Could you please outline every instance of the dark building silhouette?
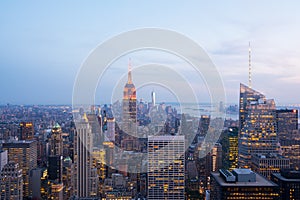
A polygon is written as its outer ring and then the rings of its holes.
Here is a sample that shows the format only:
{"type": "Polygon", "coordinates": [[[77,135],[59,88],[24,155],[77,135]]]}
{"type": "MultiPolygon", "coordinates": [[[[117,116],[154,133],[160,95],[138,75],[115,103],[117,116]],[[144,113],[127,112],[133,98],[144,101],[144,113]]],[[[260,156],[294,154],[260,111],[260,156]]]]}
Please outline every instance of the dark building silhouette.
{"type": "Polygon", "coordinates": [[[290,170],[283,170],[279,173],[273,173],[271,176],[271,180],[279,186],[279,190],[280,200],[300,200],[300,171],[290,170]]]}

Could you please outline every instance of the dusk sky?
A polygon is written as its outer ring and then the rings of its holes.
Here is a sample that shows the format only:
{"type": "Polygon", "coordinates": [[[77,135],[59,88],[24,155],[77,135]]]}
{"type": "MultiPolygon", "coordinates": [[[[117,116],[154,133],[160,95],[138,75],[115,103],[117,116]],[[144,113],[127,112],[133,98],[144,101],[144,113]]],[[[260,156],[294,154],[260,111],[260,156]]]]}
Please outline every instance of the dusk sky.
{"type": "MultiPolygon", "coordinates": [[[[247,1],[185,1],[132,1],[46,1],[10,1],[0,1],[0,104],[71,104],[74,81],[82,63],[93,49],[102,42],[120,33],[134,29],[146,27],[154,27],[173,30],[185,35],[198,43],[207,53],[217,67],[224,82],[227,102],[238,104],[239,83],[248,83],[248,44],[250,40],[252,46],[253,88],[264,93],[269,98],[274,98],[278,105],[289,103],[299,103],[300,91],[300,14],[299,10],[300,6],[299,1],[261,1],[257,0],[247,1]]],[[[124,66],[119,60],[117,63],[122,73],[127,71],[127,58],[124,58],[124,66]]],[[[144,64],[142,59],[131,56],[134,64],[144,64]]],[[[147,57],[143,61],[148,61],[152,59],[147,57]]]]}

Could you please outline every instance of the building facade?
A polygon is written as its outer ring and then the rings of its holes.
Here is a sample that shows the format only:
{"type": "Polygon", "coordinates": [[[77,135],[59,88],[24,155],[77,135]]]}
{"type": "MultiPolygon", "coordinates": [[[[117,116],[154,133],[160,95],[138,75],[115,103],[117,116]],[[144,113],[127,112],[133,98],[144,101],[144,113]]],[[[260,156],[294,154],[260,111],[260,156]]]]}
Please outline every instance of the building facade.
{"type": "Polygon", "coordinates": [[[3,168],[1,172],[1,177],[0,187],[1,191],[0,192],[1,194],[0,199],[6,199],[23,200],[23,186],[22,169],[20,169],[19,164],[12,161],[12,162],[7,163],[3,168]]]}
{"type": "Polygon", "coordinates": [[[222,166],[223,168],[231,171],[232,170],[238,167],[238,128],[236,127],[228,127],[230,128],[226,129],[222,135],[221,143],[222,147],[222,166]]]}
{"type": "Polygon", "coordinates": [[[278,199],[279,195],[277,188],[277,185],[269,181],[262,176],[251,171],[251,170],[243,168],[235,169],[231,172],[227,170],[221,170],[218,172],[212,172],[211,184],[210,199],[222,200],[237,199],[237,200],[244,199],[251,199],[260,200],[258,199],[273,200],[278,199]]]}
{"type": "Polygon", "coordinates": [[[280,193],[280,200],[300,200],[300,171],[290,170],[283,170],[279,173],[273,173],[271,176],[271,181],[272,181],[277,184],[278,184],[280,193]]]}
{"type": "Polygon", "coordinates": [[[279,148],[277,135],[276,120],[276,109],[274,100],[268,99],[262,94],[242,84],[240,86],[240,103],[239,120],[240,124],[239,139],[238,150],[239,148],[239,167],[246,168],[250,168],[252,155],[257,154],[268,154],[270,153],[275,154],[279,153],[279,148]]]}
{"type": "Polygon", "coordinates": [[[34,126],[32,122],[21,122],[20,125],[20,140],[33,140],[34,138],[34,126]]]}
{"type": "Polygon", "coordinates": [[[134,150],[137,151],[140,149],[139,143],[137,135],[137,108],[136,89],[134,83],[133,85],[130,62],[128,68],[128,78],[127,82],[124,87],[123,95],[122,110],[122,133],[121,147],[123,150],[130,151],[134,150]]]}
{"type": "Polygon", "coordinates": [[[256,154],[252,155],[252,160],[251,169],[256,172],[262,175],[270,180],[271,176],[272,173],[276,173],[280,172],[281,169],[289,169],[290,167],[290,160],[278,154],[256,154]]]}
{"type": "Polygon", "coordinates": [[[152,136],[148,138],[148,200],[167,199],[184,199],[185,183],[185,141],[184,136],[152,136]]]}
{"type": "Polygon", "coordinates": [[[92,155],[93,151],[93,137],[91,127],[85,114],[84,114],[83,118],[76,124],[76,130],[74,134],[74,168],[75,173],[73,177],[74,181],[74,195],[77,197],[97,197],[97,188],[94,182],[97,178],[97,174],[94,174],[92,170],[93,166],[93,159],[92,155]]]}
{"type": "Polygon", "coordinates": [[[19,166],[22,170],[23,178],[23,197],[29,197],[30,193],[29,188],[29,179],[30,171],[36,168],[37,166],[37,142],[35,141],[27,141],[24,140],[20,141],[13,141],[8,143],[4,143],[3,146],[3,150],[7,150],[8,152],[8,160],[19,164],[19,166]]]}

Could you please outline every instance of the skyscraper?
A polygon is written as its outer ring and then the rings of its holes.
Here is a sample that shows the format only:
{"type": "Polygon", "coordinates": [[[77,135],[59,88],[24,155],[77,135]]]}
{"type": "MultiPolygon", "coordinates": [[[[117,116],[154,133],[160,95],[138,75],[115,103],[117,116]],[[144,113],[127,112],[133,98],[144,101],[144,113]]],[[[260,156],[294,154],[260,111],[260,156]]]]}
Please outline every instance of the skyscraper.
{"type": "Polygon", "coordinates": [[[23,178],[23,197],[28,197],[30,192],[29,189],[29,178],[30,172],[31,170],[36,168],[37,166],[37,142],[35,141],[28,141],[22,140],[24,141],[13,141],[8,143],[4,143],[3,146],[3,150],[7,150],[8,152],[8,160],[19,164],[19,166],[22,170],[23,178]]]}
{"type": "Polygon", "coordinates": [[[281,147],[280,149],[283,156],[290,159],[291,168],[298,170],[300,169],[300,133],[298,129],[298,110],[294,109],[284,109],[282,110],[278,110],[276,111],[277,123],[277,128],[280,146],[281,147]]]}
{"type": "Polygon", "coordinates": [[[277,130],[279,141],[281,142],[282,140],[289,139],[292,137],[293,132],[298,131],[298,110],[294,109],[283,109],[281,110],[277,110],[276,113],[277,130]]]}
{"type": "Polygon", "coordinates": [[[50,139],[49,140],[50,154],[48,158],[48,168],[49,180],[53,181],[56,183],[62,183],[62,173],[63,149],[63,143],[62,132],[61,128],[57,122],[56,125],[52,128],[51,133],[50,139]]]}
{"type": "Polygon", "coordinates": [[[2,169],[5,165],[6,165],[8,161],[8,157],[6,149],[5,151],[1,150],[0,151],[0,173],[2,169]]]}
{"type": "Polygon", "coordinates": [[[232,170],[238,167],[238,128],[236,127],[230,127],[224,131],[223,136],[221,140],[222,148],[222,158],[223,168],[231,171],[232,170]]]}
{"type": "Polygon", "coordinates": [[[32,122],[21,122],[20,125],[20,140],[33,140],[34,136],[34,127],[32,122]]]}
{"type": "Polygon", "coordinates": [[[97,191],[94,191],[94,184],[93,182],[96,175],[92,173],[93,161],[92,155],[93,151],[93,139],[91,127],[88,121],[86,114],[85,113],[82,119],[76,123],[76,130],[74,136],[74,162],[75,166],[74,183],[74,191],[76,197],[96,197],[93,195],[97,194],[97,191]]]}
{"type": "Polygon", "coordinates": [[[130,62],[129,64],[128,69],[128,80],[126,84],[125,85],[123,94],[122,117],[122,125],[123,137],[121,143],[121,147],[125,150],[137,150],[139,149],[139,145],[137,135],[137,116],[136,91],[135,86],[132,81],[131,66],[130,62]]]}
{"type": "Polygon", "coordinates": [[[156,96],[154,91],[151,92],[152,106],[155,107],[156,103],[156,96]]]}
{"type": "Polygon", "coordinates": [[[274,100],[269,100],[262,94],[250,88],[245,85],[241,84],[240,87],[240,102],[239,121],[240,125],[239,136],[239,167],[250,168],[252,155],[258,153],[267,154],[271,153],[275,154],[279,152],[277,135],[276,130],[276,109],[274,100]]]}
{"type": "Polygon", "coordinates": [[[296,170],[300,170],[300,133],[299,131],[298,136],[287,139],[281,140],[280,147],[283,156],[290,159],[291,168],[292,168],[296,170]]]}
{"type": "Polygon", "coordinates": [[[0,186],[0,195],[1,193],[0,199],[6,199],[23,200],[23,186],[22,169],[20,169],[19,164],[12,161],[12,162],[7,163],[2,169],[0,179],[1,177],[0,186]]]}
{"type": "Polygon", "coordinates": [[[129,62],[128,73],[128,80],[124,87],[123,98],[123,126],[124,124],[123,129],[127,134],[131,134],[131,132],[135,131],[136,127],[137,118],[136,91],[135,86],[132,81],[131,67],[129,62]]]}
{"type": "Polygon", "coordinates": [[[184,199],[185,183],[185,141],[184,136],[152,136],[148,138],[148,200],[167,199],[184,199]]]}
{"type": "Polygon", "coordinates": [[[201,136],[205,136],[207,133],[209,128],[210,120],[210,116],[208,115],[201,115],[199,122],[198,130],[198,134],[201,136]]]}

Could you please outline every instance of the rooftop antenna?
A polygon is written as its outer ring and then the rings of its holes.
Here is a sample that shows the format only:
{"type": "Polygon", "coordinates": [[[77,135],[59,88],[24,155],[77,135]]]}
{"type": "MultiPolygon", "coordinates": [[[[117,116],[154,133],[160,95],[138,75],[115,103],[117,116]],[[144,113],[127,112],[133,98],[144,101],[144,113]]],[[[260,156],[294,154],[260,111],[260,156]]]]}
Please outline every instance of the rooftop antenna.
{"type": "Polygon", "coordinates": [[[252,77],[251,70],[252,70],[251,65],[251,46],[249,41],[249,88],[252,88],[252,78],[251,75],[252,77]]]}
{"type": "Polygon", "coordinates": [[[128,65],[128,83],[130,83],[131,85],[132,81],[131,68],[131,58],[129,58],[128,65]]]}

